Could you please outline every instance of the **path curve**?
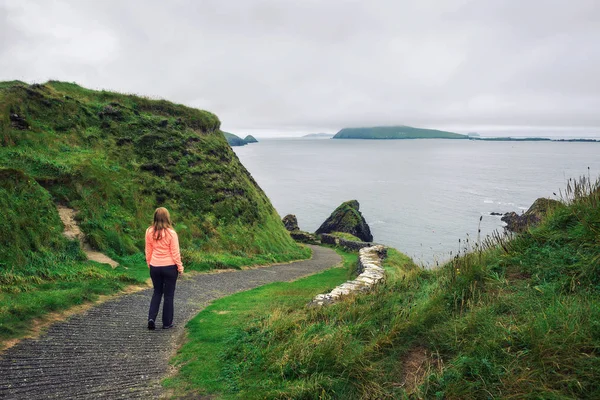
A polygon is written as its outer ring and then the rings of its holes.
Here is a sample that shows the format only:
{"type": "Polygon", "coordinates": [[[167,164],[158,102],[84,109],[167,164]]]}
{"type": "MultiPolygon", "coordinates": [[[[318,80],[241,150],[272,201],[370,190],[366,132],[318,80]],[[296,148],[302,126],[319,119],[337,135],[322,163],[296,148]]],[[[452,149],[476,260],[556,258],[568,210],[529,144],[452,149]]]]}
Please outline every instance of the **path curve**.
{"type": "Polygon", "coordinates": [[[183,337],[185,323],[215,299],[277,281],[291,281],[327,269],[340,263],[342,258],[331,249],[317,246],[310,246],[313,252],[312,259],[297,262],[247,270],[186,276],[178,280],[175,298],[175,328],[168,330],[158,329],[152,332],[146,329],[147,313],[152,289],[118,297],[92,308],[84,313],[51,326],[43,336],[37,339],[26,339],[0,354],[0,399],[113,399],[158,398],[164,393],[159,382],[169,371],[168,360],[174,355],[176,345],[183,337]]]}

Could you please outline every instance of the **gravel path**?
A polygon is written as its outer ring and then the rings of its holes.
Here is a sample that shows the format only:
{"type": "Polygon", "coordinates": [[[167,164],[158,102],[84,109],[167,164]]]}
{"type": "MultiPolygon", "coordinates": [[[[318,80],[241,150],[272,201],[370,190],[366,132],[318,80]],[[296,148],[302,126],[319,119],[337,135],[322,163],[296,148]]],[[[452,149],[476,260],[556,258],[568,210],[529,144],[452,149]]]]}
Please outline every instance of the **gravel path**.
{"type": "MultiPolygon", "coordinates": [[[[92,308],[86,312],[51,326],[43,336],[37,339],[27,339],[0,354],[0,399],[88,399],[92,398],[113,399],[158,398],[163,393],[159,381],[169,373],[168,361],[183,337],[185,323],[215,299],[277,281],[289,281],[327,269],[341,262],[341,258],[332,250],[312,245],[313,257],[309,260],[254,269],[183,277],[178,281],[175,297],[175,329],[148,331],[146,325],[151,289],[118,297],[92,308]]],[[[159,313],[158,327],[162,326],[159,313]]]]}

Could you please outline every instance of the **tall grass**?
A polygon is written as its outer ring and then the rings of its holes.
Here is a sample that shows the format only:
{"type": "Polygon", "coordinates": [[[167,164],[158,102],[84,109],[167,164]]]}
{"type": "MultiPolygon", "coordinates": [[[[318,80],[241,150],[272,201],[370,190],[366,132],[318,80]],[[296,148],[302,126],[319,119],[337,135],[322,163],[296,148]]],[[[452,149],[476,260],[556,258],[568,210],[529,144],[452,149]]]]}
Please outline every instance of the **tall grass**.
{"type": "MultiPolygon", "coordinates": [[[[175,391],[176,396],[184,396],[185,391],[197,395],[202,393],[236,392],[243,388],[238,384],[238,376],[254,368],[252,360],[260,356],[260,347],[271,339],[264,338],[259,345],[240,349],[240,343],[253,343],[255,328],[248,328],[269,319],[277,320],[284,315],[304,307],[308,301],[317,294],[331,289],[349,278],[357,261],[357,255],[341,252],[344,262],[342,268],[334,268],[291,283],[275,283],[220,299],[214,302],[187,324],[189,341],[181,347],[174,361],[179,373],[165,381],[166,386],[175,391]],[[235,353],[237,357],[230,357],[231,352],[235,353]]],[[[252,392],[244,391],[242,398],[261,398],[262,390],[252,392]]],[[[294,325],[277,325],[283,331],[294,330],[294,325]]],[[[271,379],[271,387],[276,387],[279,383],[271,379]]],[[[259,370],[251,373],[261,375],[259,370]]]]}
{"type": "Polygon", "coordinates": [[[600,398],[600,236],[599,183],[588,178],[568,183],[563,204],[555,208],[540,225],[516,236],[496,235],[492,237],[461,240],[456,257],[437,270],[422,270],[398,253],[390,251],[391,257],[384,262],[389,279],[375,291],[329,307],[314,309],[268,309],[234,337],[220,355],[222,366],[221,379],[228,384],[222,391],[224,398],[303,399],[327,398],[336,399],[435,398],[461,399],[470,398],[600,398]]]}

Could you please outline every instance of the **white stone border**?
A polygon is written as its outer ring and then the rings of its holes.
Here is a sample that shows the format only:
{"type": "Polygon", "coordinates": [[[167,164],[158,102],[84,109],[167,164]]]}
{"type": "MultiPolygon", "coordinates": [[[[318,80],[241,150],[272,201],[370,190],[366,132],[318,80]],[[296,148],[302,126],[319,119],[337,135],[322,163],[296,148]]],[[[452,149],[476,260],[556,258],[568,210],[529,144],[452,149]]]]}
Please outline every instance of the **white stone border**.
{"type": "Polygon", "coordinates": [[[309,304],[311,306],[319,306],[331,304],[337,301],[342,297],[352,293],[361,292],[368,292],[377,284],[382,282],[385,278],[385,271],[381,265],[381,260],[386,256],[386,247],[382,245],[377,245],[365,248],[359,250],[358,270],[360,274],[355,280],[346,282],[335,288],[329,293],[317,295],[309,304]]]}

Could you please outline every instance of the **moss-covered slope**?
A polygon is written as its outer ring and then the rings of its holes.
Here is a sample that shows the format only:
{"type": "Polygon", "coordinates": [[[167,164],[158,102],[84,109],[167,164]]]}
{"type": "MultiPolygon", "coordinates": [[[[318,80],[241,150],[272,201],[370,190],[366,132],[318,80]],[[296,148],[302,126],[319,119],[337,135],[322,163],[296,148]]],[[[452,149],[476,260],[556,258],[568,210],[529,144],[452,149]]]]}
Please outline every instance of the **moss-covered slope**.
{"type": "Polygon", "coordinates": [[[15,81],[0,83],[0,156],[2,203],[3,210],[0,257],[5,265],[17,268],[30,264],[46,253],[55,256],[69,250],[68,244],[61,236],[62,226],[55,208],[57,202],[77,209],[81,227],[93,247],[118,257],[143,251],[143,232],[150,222],[154,207],[165,206],[170,209],[179,234],[187,265],[220,259],[225,255],[238,260],[260,256],[263,260],[289,258],[299,254],[298,248],[283,227],[279,217],[267,198],[233,153],[220,130],[220,121],[214,114],[160,100],[82,88],[74,84],[51,81],[43,85],[30,85],[15,81]]]}

